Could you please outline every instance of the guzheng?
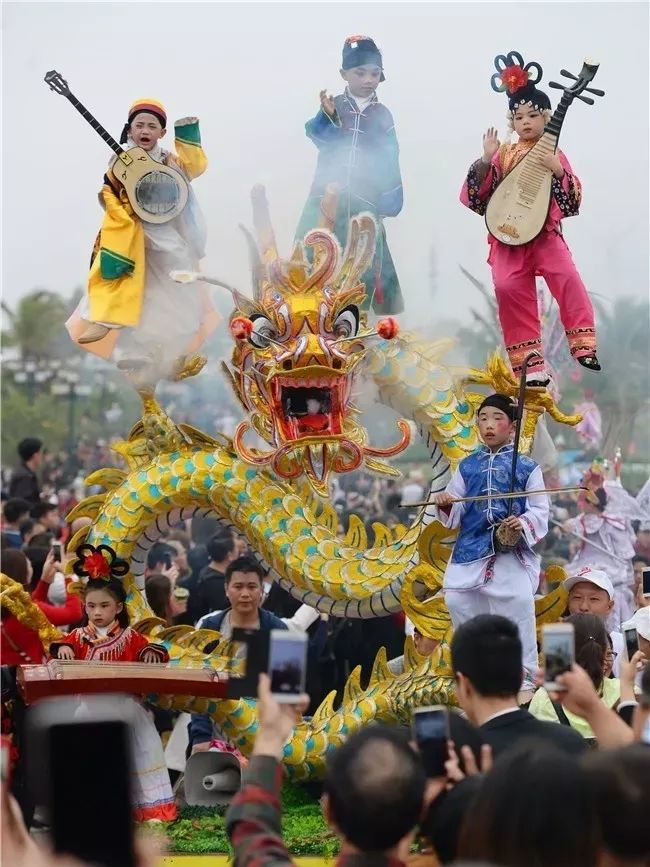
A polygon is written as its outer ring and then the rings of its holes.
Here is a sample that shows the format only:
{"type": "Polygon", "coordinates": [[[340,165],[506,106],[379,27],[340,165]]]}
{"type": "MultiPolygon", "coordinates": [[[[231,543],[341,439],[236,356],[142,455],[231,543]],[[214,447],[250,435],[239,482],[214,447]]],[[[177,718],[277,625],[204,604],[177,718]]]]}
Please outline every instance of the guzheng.
{"type": "Polygon", "coordinates": [[[553,82],[548,83],[550,87],[563,90],[563,95],[542,136],[523,159],[501,181],[490,198],[485,215],[486,226],[491,235],[501,242],[510,246],[520,246],[533,240],[544,230],[551,201],[552,185],[552,173],[540,164],[538,157],[554,153],[557,149],[559,136],[568,107],[577,98],[593,106],[594,100],[584,95],[584,91],[599,96],[604,95],[604,91],[588,87],[595,76],[599,66],[597,62],[585,61],[578,77],[563,69],[560,74],[573,80],[575,84],[569,87],[553,82]]]}
{"type": "Polygon", "coordinates": [[[45,664],[20,666],[17,675],[18,684],[26,703],[30,704],[43,698],[63,695],[113,693],[184,695],[212,698],[226,698],[228,679],[226,675],[204,668],[184,668],[170,664],[118,663],[54,660],[45,664]]]}

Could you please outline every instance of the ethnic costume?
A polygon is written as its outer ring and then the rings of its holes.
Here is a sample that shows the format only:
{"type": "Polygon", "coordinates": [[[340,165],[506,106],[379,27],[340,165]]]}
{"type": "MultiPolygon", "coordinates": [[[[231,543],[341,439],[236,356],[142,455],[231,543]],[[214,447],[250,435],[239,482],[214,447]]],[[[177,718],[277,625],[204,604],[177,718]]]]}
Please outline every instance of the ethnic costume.
{"type": "MultiPolygon", "coordinates": [[[[541,326],[535,278],[542,275],[559,307],[560,316],[572,356],[584,366],[597,370],[601,369],[595,359],[596,339],[594,312],[586,290],[562,234],[561,219],[578,214],[582,196],[581,184],[565,155],[559,150],[557,154],[564,170],[562,179],[553,176],[551,202],[544,230],[536,239],[520,246],[510,246],[489,235],[488,263],[491,267],[502,333],[513,371],[518,376],[524,358],[534,349],[541,354],[529,364],[529,380],[544,382],[548,380],[543,354],[541,326]]],[[[536,144],[538,140],[520,140],[501,145],[488,166],[480,159],[471,165],[460,194],[461,203],[483,217],[492,195],[499,183],[536,144]]],[[[498,73],[503,84],[497,89],[493,78],[493,88],[499,90],[508,89],[510,111],[513,117],[519,105],[530,105],[540,112],[550,110],[550,101],[547,95],[534,86],[541,78],[542,71],[537,63],[529,63],[524,69],[522,56],[512,51],[506,58],[513,63],[498,73]],[[534,68],[539,72],[534,82],[529,73],[534,68]]]]}
{"type": "MultiPolygon", "coordinates": [[[[537,652],[534,598],[539,583],[540,561],[532,549],[548,531],[549,503],[546,494],[513,499],[512,514],[521,520],[523,527],[521,539],[512,551],[495,551],[494,529],[508,515],[508,499],[488,499],[470,503],[454,503],[447,509],[436,507],[436,517],[446,528],[459,528],[459,533],[444,577],[443,590],[454,628],[475,616],[484,613],[499,614],[508,618],[518,625],[523,648],[524,689],[532,688],[534,673],[537,667],[537,652]]],[[[484,445],[461,462],[445,490],[455,498],[505,493],[510,490],[513,453],[513,444],[506,444],[494,452],[484,445]]],[[[538,465],[527,456],[518,455],[516,467],[516,490],[527,491],[538,490],[544,487],[542,472],[538,465]]]]}
{"type": "MultiPolygon", "coordinates": [[[[215,327],[219,318],[204,286],[182,288],[169,276],[172,270],[197,270],[199,261],[205,256],[206,231],[204,219],[192,188],[188,182],[189,198],[182,212],[170,222],[159,224],[141,221],[134,213],[124,190],[112,171],[117,159],[113,157],[98,198],[105,214],[93,251],[86,295],[67,323],[68,332],[78,341],[91,322],[110,328],[103,338],[90,342],[81,341],[90,351],[105,358],[111,357],[122,328],[131,328],[126,349],[130,342],[146,353],[164,346],[168,358],[195,352],[215,327]]],[[[175,154],[157,145],[148,152],[153,159],[177,169],[191,182],[207,169],[207,158],[202,148],[198,120],[186,118],[175,123],[175,154]]],[[[154,113],[164,128],[167,119],[164,110],[155,100],[140,100],[131,107],[128,124],[141,112],[154,113]]],[[[128,148],[136,146],[131,138],[123,134],[122,141],[128,148]]]]}
{"type": "MultiPolygon", "coordinates": [[[[344,93],[333,98],[337,111],[332,118],[321,108],[315,117],[306,123],[304,130],[319,150],[315,177],[296,232],[296,240],[301,241],[307,232],[326,222],[344,247],[346,243],[350,217],[367,211],[377,219],[379,229],[374,260],[361,279],[367,285],[368,305],[379,315],[400,313],[404,308],[400,285],[386,239],[383,217],[399,215],[403,204],[403,191],[399,163],[399,149],[392,113],[379,102],[375,91],[366,98],[354,97],[347,87],[344,93]],[[327,186],[335,183],[339,186],[336,215],[323,215],[322,202],[327,186]]],[[[364,37],[350,37],[344,45],[342,68],[349,69],[369,63],[382,67],[381,55],[372,39],[364,37]]]]}
{"type": "MultiPolygon", "coordinates": [[[[137,821],[157,820],[170,821],[176,819],[176,808],[167,768],[165,763],[162,744],[152,719],[139,703],[136,710],[138,720],[133,732],[135,771],[133,783],[133,796],[134,816],[137,821]]],[[[146,638],[129,627],[122,627],[115,621],[108,628],[99,628],[90,623],[84,627],[78,628],[50,646],[50,653],[55,657],[58,648],[64,645],[71,647],[77,660],[115,662],[141,662],[146,651],[153,651],[164,664],[170,659],[164,646],[149,643],[146,638]]]]}

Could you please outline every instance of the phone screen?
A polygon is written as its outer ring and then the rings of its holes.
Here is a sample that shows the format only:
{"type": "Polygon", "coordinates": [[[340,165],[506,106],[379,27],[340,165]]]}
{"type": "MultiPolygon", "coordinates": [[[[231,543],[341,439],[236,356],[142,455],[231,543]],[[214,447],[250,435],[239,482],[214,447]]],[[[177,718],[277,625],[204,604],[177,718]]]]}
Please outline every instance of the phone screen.
{"type": "Polygon", "coordinates": [[[650,596],[650,568],[645,568],[642,573],[642,592],[644,596],[650,596]]]}
{"type": "Polygon", "coordinates": [[[73,855],[82,861],[105,867],[135,867],[133,844],[133,822],[131,808],[131,756],[130,730],[126,723],[116,721],[53,724],[47,731],[47,752],[49,759],[50,812],[54,852],[73,855]]]}
{"type": "Polygon", "coordinates": [[[575,654],[574,647],[574,630],[556,629],[551,627],[543,630],[543,649],[545,660],[545,684],[555,684],[557,677],[570,670],[573,663],[575,654]]]}
{"type": "Polygon", "coordinates": [[[624,630],[624,635],[628,661],[632,659],[632,657],[639,649],[638,635],[636,628],[630,628],[624,630]]]}
{"type": "Polygon", "coordinates": [[[62,562],[62,558],[63,556],[62,551],[62,547],[61,543],[55,542],[52,546],[53,555],[55,562],[62,562]]]}
{"type": "Polygon", "coordinates": [[[447,708],[432,708],[432,709],[415,712],[412,719],[414,737],[422,757],[422,762],[428,777],[437,777],[446,775],[445,763],[448,757],[449,721],[447,708]]]}
{"type": "Polygon", "coordinates": [[[307,641],[305,635],[295,635],[282,631],[272,631],[271,636],[269,654],[269,671],[271,682],[271,691],[277,697],[296,697],[302,695],[305,691],[307,656],[307,641]]]}

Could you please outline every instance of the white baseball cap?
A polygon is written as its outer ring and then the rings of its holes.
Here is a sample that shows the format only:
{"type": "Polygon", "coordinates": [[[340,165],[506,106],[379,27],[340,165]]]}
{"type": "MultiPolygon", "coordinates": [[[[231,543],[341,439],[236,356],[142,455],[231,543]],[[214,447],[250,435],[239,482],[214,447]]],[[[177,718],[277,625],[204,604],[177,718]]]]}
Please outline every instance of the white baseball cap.
{"type": "Polygon", "coordinates": [[[565,580],[562,584],[568,593],[577,583],[584,582],[592,583],[599,588],[607,592],[610,600],[614,600],[614,588],[610,579],[603,570],[595,569],[589,566],[585,566],[576,573],[565,580]]]}
{"type": "Polygon", "coordinates": [[[650,607],[646,606],[637,610],[634,616],[624,623],[621,628],[624,629],[628,629],[635,628],[639,636],[649,641],[650,641],[650,607]]]}

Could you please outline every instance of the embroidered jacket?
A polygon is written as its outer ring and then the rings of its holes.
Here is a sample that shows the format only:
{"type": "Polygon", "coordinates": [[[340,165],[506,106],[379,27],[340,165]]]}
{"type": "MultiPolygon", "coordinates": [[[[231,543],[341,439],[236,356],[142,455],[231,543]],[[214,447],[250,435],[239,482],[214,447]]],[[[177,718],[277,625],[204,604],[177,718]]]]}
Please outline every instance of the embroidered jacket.
{"type": "Polygon", "coordinates": [[[360,112],[356,102],[346,89],[345,93],[334,98],[336,113],[333,118],[321,109],[305,126],[306,134],[316,145],[319,151],[316,173],[310,192],[310,197],[321,197],[329,183],[339,183],[341,199],[348,197],[350,213],[354,214],[364,210],[374,212],[379,216],[395,216],[400,213],[403,203],[403,191],[399,163],[399,148],[392,114],[374,95],[372,101],[360,112]]]}
{"type": "MultiPolygon", "coordinates": [[[[528,152],[535,143],[520,141],[502,145],[494,156],[486,172],[481,166],[481,160],[475,161],[470,167],[460,195],[461,203],[481,216],[485,215],[488,203],[493,193],[500,182],[528,152]]],[[[546,231],[561,231],[560,224],[563,218],[578,215],[582,197],[582,187],[579,179],[573,172],[568,160],[562,152],[558,150],[557,154],[564,169],[563,179],[552,178],[552,191],[551,202],[545,227],[546,231]]],[[[500,243],[490,235],[490,242],[500,243]]]]}
{"type": "MultiPolygon", "coordinates": [[[[461,564],[468,563],[494,555],[493,530],[508,514],[508,499],[491,499],[465,504],[460,524],[459,535],[450,561],[461,564]]],[[[463,482],[464,491],[463,496],[471,497],[486,494],[510,492],[513,450],[513,446],[509,444],[494,452],[484,446],[460,462],[458,470],[463,482]]],[[[532,459],[519,454],[516,467],[516,490],[524,491],[530,476],[537,465],[532,459]]],[[[512,514],[525,520],[526,496],[512,500],[512,514]]],[[[523,534],[519,546],[531,548],[523,534]]]]}
{"type": "Polygon", "coordinates": [[[75,629],[64,638],[50,645],[50,654],[55,657],[57,649],[64,644],[73,648],[76,660],[101,661],[141,662],[145,651],[154,651],[161,663],[169,662],[169,656],[167,651],[163,646],[149,642],[146,638],[129,627],[124,628],[117,624],[103,637],[98,637],[93,627],[89,625],[75,629]]]}

